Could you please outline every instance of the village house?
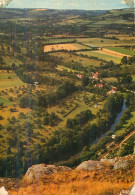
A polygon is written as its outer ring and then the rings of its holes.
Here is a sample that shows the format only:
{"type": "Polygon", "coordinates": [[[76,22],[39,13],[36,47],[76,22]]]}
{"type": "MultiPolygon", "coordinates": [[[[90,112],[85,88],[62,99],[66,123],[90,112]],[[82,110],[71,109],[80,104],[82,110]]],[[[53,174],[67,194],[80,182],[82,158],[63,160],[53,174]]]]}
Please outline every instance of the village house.
{"type": "Polygon", "coordinates": [[[107,94],[115,94],[117,92],[113,90],[113,89],[109,91],[108,90],[107,94]]]}
{"type": "Polygon", "coordinates": [[[112,87],[112,90],[117,91],[117,87],[112,87]]]}
{"type": "Polygon", "coordinates": [[[98,79],[99,75],[99,73],[97,72],[93,74],[93,79],[98,79]]]}
{"type": "Polygon", "coordinates": [[[103,88],[103,84],[95,84],[94,87],[103,88]]]}
{"type": "Polygon", "coordinates": [[[112,139],[115,139],[116,137],[117,136],[113,134],[112,137],[112,139]]]}
{"type": "Polygon", "coordinates": [[[115,94],[117,91],[117,87],[112,87],[112,89],[106,94],[115,94]]]}
{"type": "Polygon", "coordinates": [[[78,74],[77,73],[77,77],[81,79],[82,79],[82,76],[84,75],[78,74]]]}

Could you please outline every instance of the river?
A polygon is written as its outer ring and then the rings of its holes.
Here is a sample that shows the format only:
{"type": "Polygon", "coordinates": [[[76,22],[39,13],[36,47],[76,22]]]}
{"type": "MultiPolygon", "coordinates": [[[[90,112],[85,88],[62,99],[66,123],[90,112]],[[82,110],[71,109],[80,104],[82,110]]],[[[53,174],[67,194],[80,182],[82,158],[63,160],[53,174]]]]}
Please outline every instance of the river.
{"type": "Polygon", "coordinates": [[[112,125],[110,129],[110,131],[113,131],[114,132],[116,124],[117,126],[118,124],[120,119],[126,109],[127,109],[126,105],[126,101],[124,98],[122,110],[120,113],[118,113],[114,123],[112,125]]]}
{"type": "MultiPolygon", "coordinates": [[[[111,126],[110,130],[108,130],[114,132],[116,124],[117,126],[118,124],[120,119],[126,109],[127,109],[126,105],[126,101],[124,98],[122,109],[120,113],[118,113],[114,122],[111,126]]],[[[105,137],[107,132],[105,133],[94,141],[92,144],[92,145],[97,144],[100,139],[104,137],[105,137]]]]}

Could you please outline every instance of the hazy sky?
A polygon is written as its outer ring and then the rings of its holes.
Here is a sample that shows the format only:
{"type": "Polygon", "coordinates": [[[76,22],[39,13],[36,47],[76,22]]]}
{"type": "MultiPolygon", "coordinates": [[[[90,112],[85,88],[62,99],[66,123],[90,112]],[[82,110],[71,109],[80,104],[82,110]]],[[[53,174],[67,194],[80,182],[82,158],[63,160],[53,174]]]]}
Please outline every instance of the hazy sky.
{"type": "Polygon", "coordinates": [[[127,8],[126,3],[125,5],[124,0],[13,0],[9,5],[8,7],[17,8],[45,8],[62,9],[77,9],[92,10],[90,9],[98,10],[100,9],[104,10],[109,9],[114,9],[127,8]]]}

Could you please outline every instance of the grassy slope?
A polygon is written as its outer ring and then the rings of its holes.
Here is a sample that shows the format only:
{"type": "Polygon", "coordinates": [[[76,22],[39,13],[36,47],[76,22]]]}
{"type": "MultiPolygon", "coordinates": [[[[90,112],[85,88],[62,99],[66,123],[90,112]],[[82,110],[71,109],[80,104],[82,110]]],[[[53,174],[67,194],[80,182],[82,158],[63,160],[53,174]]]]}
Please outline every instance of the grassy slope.
{"type": "Polygon", "coordinates": [[[90,59],[83,57],[77,56],[72,53],[71,55],[68,53],[56,52],[58,53],[53,53],[50,55],[57,56],[64,58],[62,60],[65,64],[67,61],[71,61],[74,60],[75,62],[79,62],[85,67],[91,65],[96,66],[100,66],[100,61],[92,59],[90,59]]]}
{"type": "Polygon", "coordinates": [[[119,194],[121,190],[128,189],[133,185],[133,175],[131,172],[134,170],[125,171],[121,172],[121,170],[117,171],[112,170],[112,169],[107,168],[100,171],[78,171],[62,172],[50,175],[46,175],[44,179],[42,181],[38,181],[38,182],[31,185],[10,191],[8,192],[12,195],[22,195],[20,194],[26,195],[30,194],[37,195],[35,194],[50,195],[85,195],[98,195],[105,194],[103,195],[119,194]]]}
{"type": "Polygon", "coordinates": [[[8,73],[5,71],[1,71],[0,74],[0,90],[6,89],[11,87],[20,86],[24,85],[24,83],[17,77],[15,73],[12,72],[8,73]]]}
{"type": "Polygon", "coordinates": [[[126,122],[121,129],[118,130],[114,133],[118,136],[122,133],[124,133],[125,129],[126,129],[130,126],[131,122],[133,124],[135,124],[135,111],[130,113],[132,114],[132,117],[130,119],[126,120],[126,122]]]}

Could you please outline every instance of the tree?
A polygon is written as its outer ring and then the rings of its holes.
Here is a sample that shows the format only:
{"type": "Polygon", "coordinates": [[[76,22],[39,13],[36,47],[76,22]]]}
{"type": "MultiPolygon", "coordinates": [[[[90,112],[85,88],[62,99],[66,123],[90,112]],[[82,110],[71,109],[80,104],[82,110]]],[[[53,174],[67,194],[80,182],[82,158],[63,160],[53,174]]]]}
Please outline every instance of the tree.
{"type": "Polygon", "coordinates": [[[133,79],[131,75],[129,74],[127,74],[125,73],[122,78],[122,83],[125,84],[130,84],[131,83],[133,79]]]}
{"type": "Polygon", "coordinates": [[[89,77],[85,75],[83,75],[82,80],[82,86],[87,86],[89,83],[89,77]]]}
{"type": "Polygon", "coordinates": [[[122,60],[121,58],[121,63],[123,64],[127,64],[127,56],[123,56],[122,60]]]}

